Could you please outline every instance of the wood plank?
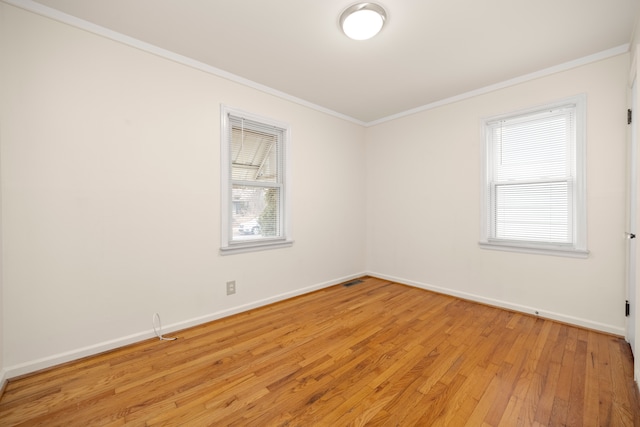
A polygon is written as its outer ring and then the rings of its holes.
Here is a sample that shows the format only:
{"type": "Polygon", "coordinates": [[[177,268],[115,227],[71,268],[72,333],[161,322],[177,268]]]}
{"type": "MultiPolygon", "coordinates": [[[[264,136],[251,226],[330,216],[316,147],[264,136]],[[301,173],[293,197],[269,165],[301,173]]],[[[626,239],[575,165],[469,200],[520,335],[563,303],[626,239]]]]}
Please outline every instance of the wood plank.
{"type": "Polygon", "coordinates": [[[489,426],[640,425],[640,404],[633,380],[632,356],[627,343],[617,337],[483,305],[367,276],[360,284],[349,287],[335,286],[181,331],[172,342],[150,340],[9,381],[0,400],[0,426],[27,425],[66,426],[256,425],[275,426],[339,425],[362,426],[406,425],[489,426]]]}

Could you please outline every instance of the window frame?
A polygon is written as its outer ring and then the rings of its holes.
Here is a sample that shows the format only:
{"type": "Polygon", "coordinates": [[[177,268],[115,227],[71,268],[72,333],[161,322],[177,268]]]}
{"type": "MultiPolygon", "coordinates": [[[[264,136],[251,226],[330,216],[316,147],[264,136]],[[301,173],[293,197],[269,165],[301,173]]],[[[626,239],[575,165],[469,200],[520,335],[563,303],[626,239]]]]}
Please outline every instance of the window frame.
{"type": "Polygon", "coordinates": [[[220,148],[221,158],[221,241],[220,254],[225,255],[289,247],[293,244],[291,233],[291,129],[290,124],[222,104],[221,104],[220,148]],[[278,182],[274,184],[257,182],[250,184],[256,187],[280,187],[279,220],[280,236],[247,240],[234,240],[232,227],[233,219],[233,208],[232,191],[234,182],[232,178],[231,143],[231,123],[230,116],[258,123],[264,126],[276,127],[282,133],[283,137],[278,150],[281,169],[278,182]]]}
{"type": "Polygon", "coordinates": [[[507,113],[482,119],[481,208],[481,236],[479,244],[481,248],[508,251],[582,258],[587,258],[589,254],[587,246],[586,155],[586,93],[550,103],[514,112],[507,113]],[[570,167],[571,175],[569,179],[573,182],[572,203],[568,208],[571,213],[571,222],[573,240],[570,244],[523,240],[499,239],[494,236],[491,224],[495,200],[491,190],[494,185],[492,181],[494,153],[490,131],[490,124],[497,121],[518,119],[551,110],[569,107],[574,106],[575,124],[575,138],[571,143],[570,151],[573,163],[570,167]]]}

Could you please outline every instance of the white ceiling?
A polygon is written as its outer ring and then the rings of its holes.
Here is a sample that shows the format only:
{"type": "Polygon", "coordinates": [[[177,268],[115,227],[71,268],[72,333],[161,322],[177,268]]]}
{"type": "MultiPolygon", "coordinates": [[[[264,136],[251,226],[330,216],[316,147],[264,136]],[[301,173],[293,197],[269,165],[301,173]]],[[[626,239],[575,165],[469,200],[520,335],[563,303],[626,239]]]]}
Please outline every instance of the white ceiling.
{"type": "MultiPolygon", "coordinates": [[[[364,123],[368,123],[555,66],[611,50],[615,52],[631,41],[634,25],[640,11],[640,0],[383,0],[379,2],[388,12],[388,22],[380,34],[369,41],[352,41],[338,29],[338,16],[353,0],[37,0],[43,5],[200,62],[364,123]]],[[[12,3],[36,3],[30,0],[13,0],[12,3]]]]}

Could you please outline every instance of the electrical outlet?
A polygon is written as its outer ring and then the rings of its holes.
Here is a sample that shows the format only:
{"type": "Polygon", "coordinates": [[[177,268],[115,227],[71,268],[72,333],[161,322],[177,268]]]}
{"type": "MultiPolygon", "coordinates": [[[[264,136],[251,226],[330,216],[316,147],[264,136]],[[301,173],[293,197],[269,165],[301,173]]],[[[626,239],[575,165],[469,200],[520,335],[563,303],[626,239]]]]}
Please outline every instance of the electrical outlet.
{"type": "Polygon", "coordinates": [[[226,284],[226,291],[227,295],[231,295],[236,293],[236,282],[234,281],[228,281],[226,284]]]}

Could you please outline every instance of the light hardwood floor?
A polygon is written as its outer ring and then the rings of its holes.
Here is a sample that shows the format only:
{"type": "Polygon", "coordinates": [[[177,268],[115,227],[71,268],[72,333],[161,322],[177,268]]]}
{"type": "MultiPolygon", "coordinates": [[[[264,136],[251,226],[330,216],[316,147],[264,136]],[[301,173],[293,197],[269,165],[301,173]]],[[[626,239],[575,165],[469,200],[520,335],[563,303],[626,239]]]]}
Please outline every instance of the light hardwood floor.
{"type": "Polygon", "coordinates": [[[369,278],[351,287],[336,286],[176,333],[178,341],[151,340],[10,381],[0,401],[0,425],[89,426],[97,425],[330,426],[627,426],[640,425],[638,396],[632,378],[632,357],[628,344],[621,338],[490,307],[378,279],[369,278]]]}

